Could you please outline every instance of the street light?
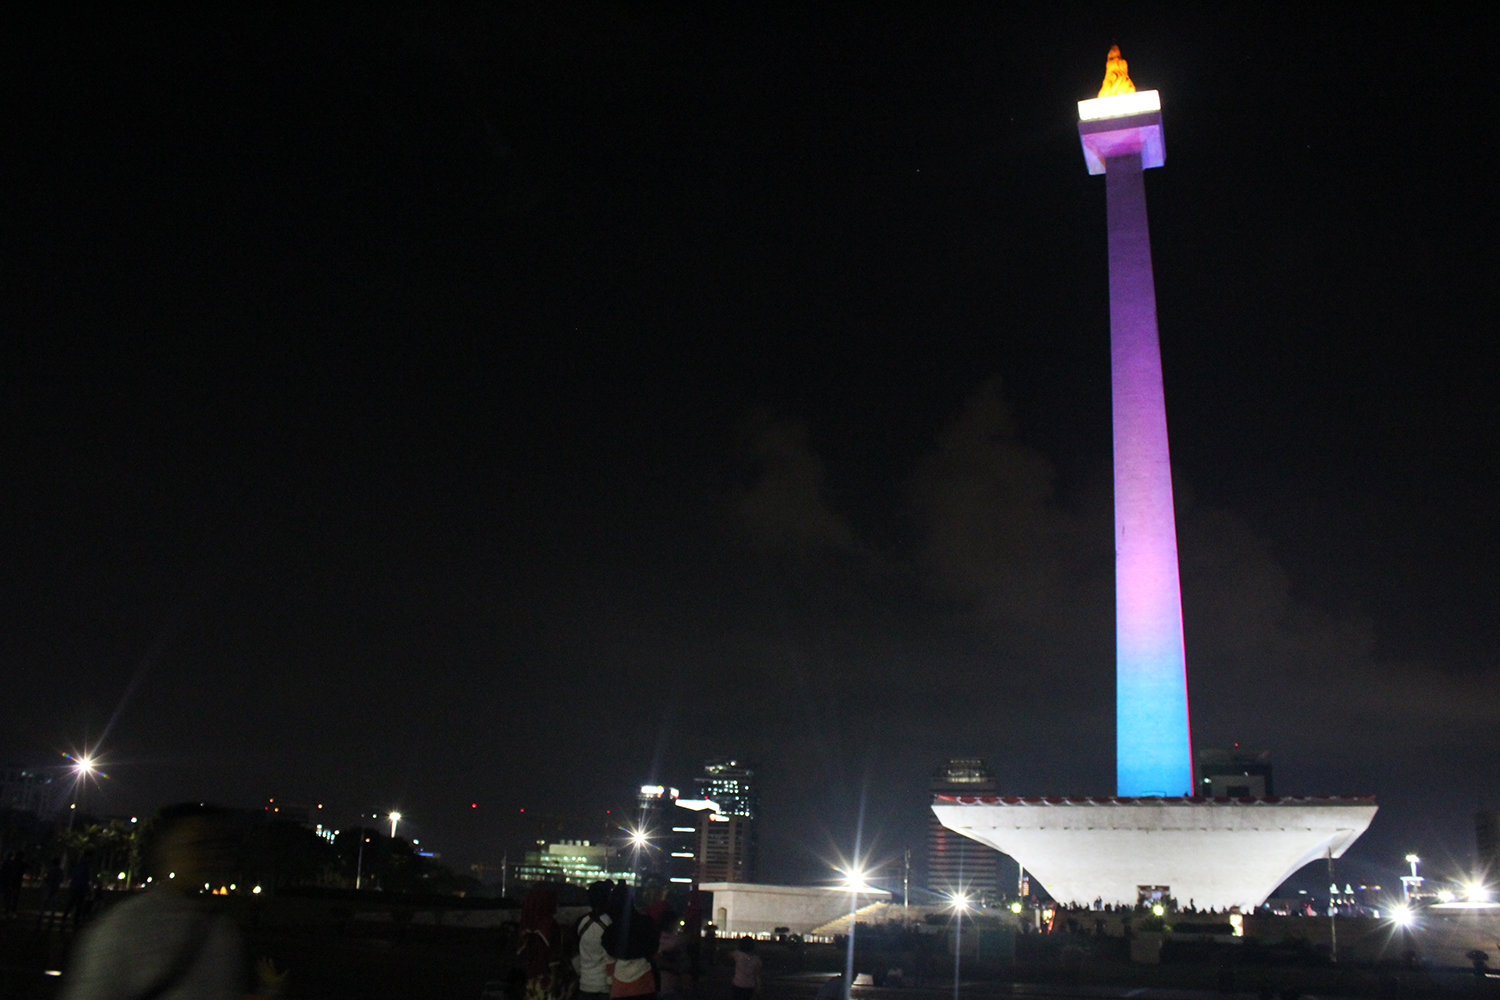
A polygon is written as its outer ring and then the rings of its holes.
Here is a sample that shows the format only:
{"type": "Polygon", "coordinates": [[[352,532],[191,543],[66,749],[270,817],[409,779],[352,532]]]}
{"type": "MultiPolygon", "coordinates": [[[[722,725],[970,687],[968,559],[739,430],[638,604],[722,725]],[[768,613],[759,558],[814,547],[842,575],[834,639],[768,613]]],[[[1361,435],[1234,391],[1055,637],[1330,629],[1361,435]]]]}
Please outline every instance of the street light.
{"type": "MultiPolygon", "coordinates": [[[[849,910],[848,933],[845,961],[845,976],[843,994],[844,1000],[851,1000],[854,977],[854,960],[856,925],[856,916],[859,908],[858,901],[859,893],[869,890],[864,870],[856,863],[844,868],[834,868],[844,876],[844,884],[841,888],[849,893],[849,910]]],[[[856,857],[858,847],[856,842],[856,857]]]]}
{"type": "Polygon", "coordinates": [[[970,899],[966,893],[959,892],[951,895],[951,903],[955,916],[954,957],[954,981],[953,990],[955,1000],[959,998],[960,983],[962,944],[962,916],[970,908],[970,899]]]}
{"type": "Polygon", "coordinates": [[[391,838],[394,839],[396,835],[397,826],[402,817],[400,812],[393,811],[388,814],[387,818],[391,824],[391,838]]]}
{"type": "Polygon", "coordinates": [[[848,869],[839,869],[845,877],[844,889],[853,893],[868,892],[871,888],[866,880],[866,873],[858,867],[852,867],[848,869]]]}
{"type": "Polygon", "coordinates": [[[1411,866],[1411,876],[1401,876],[1401,881],[1403,885],[1404,901],[1409,905],[1414,895],[1419,889],[1424,879],[1418,875],[1418,865],[1421,859],[1415,854],[1406,854],[1405,859],[1411,866]]]}
{"type": "Polygon", "coordinates": [[[360,890],[362,883],[362,864],[364,845],[369,842],[369,838],[366,833],[363,827],[356,829],[360,839],[358,851],[355,889],[360,890]]]}
{"type": "Polygon", "coordinates": [[[69,810],[69,818],[68,829],[72,831],[78,809],[80,791],[88,779],[94,776],[96,772],[96,766],[89,754],[85,753],[76,757],[66,754],[73,762],[71,768],[73,775],[72,800],[69,810]]]}

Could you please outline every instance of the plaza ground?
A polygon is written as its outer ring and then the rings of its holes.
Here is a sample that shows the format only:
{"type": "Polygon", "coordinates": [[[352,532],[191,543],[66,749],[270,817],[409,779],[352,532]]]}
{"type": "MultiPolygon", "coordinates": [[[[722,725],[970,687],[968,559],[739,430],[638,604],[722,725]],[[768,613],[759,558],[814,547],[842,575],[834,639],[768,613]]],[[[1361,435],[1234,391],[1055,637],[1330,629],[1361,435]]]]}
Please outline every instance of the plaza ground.
{"type": "MultiPolygon", "coordinates": [[[[1408,969],[1392,954],[1390,961],[1332,963],[1315,942],[1287,937],[1277,944],[1167,946],[1160,965],[1131,964],[1124,940],[1059,934],[1021,936],[1014,961],[1002,964],[965,958],[959,970],[958,996],[979,1000],[994,997],[1124,997],[1187,1000],[1198,997],[1299,995],[1305,997],[1492,997],[1500,1000],[1500,977],[1478,977],[1470,970],[1450,965],[1408,969]]],[[[507,981],[513,947],[509,929],[438,926],[398,917],[387,921],[353,920],[349,908],[289,900],[260,902],[255,909],[216,899],[244,925],[250,952],[291,971],[286,1000],[412,1000],[481,998],[488,985],[507,981]]],[[[38,931],[36,913],[23,910],[19,920],[0,925],[0,999],[43,1000],[57,995],[61,978],[46,973],[65,970],[74,935],[58,930],[38,931]]],[[[893,968],[902,969],[904,984],[855,987],[857,1000],[947,1000],[955,995],[953,960],[945,948],[918,955],[899,939],[857,934],[856,969],[882,978],[893,968]]],[[[767,965],[763,1000],[810,1000],[832,972],[843,969],[846,953],[832,945],[795,946],[766,941],[759,947],[767,965]]],[[[729,1000],[729,944],[719,941],[704,978],[684,995],[685,1000],[729,1000]]]]}

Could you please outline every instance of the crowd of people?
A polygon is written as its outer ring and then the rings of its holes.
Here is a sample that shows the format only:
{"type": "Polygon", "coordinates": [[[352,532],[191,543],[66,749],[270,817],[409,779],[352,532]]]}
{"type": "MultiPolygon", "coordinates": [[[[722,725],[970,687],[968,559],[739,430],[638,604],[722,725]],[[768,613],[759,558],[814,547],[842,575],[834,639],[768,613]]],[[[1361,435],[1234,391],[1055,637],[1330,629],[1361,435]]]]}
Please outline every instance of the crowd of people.
{"type": "MultiPolygon", "coordinates": [[[[702,974],[701,914],[690,905],[684,920],[664,900],[640,909],[631,886],[606,880],[592,883],[587,889],[588,910],[566,936],[557,921],[557,896],[553,890],[539,887],[524,898],[517,947],[517,979],[523,981],[524,1000],[564,1000],[575,992],[581,1000],[617,1000],[676,996],[691,988],[702,974]]],[[[733,1000],[750,1000],[760,984],[761,964],[753,938],[743,937],[734,951],[733,1000]]]]}
{"type": "MultiPolygon", "coordinates": [[[[38,921],[82,932],[60,987],[65,1000],[116,1000],[128,997],[179,995],[242,1000],[248,989],[244,940],[229,916],[201,904],[198,887],[220,879],[234,847],[223,817],[212,807],[189,806],[164,810],[146,862],[155,879],[151,887],[104,909],[98,920],[89,921],[98,891],[89,857],[83,855],[68,866],[60,857],[43,866],[38,921]]],[[[678,997],[692,990],[713,961],[714,931],[692,901],[681,915],[664,899],[643,906],[632,885],[604,880],[587,886],[588,913],[560,925],[556,890],[544,887],[531,891],[522,902],[511,977],[503,992],[511,1000],[605,1000],[678,997]]],[[[732,1000],[752,1000],[761,984],[762,961],[752,938],[742,937],[733,951],[732,1000]]],[[[0,864],[0,894],[5,916],[15,919],[27,859],[13,851],[0,864]]],[[[254,969],[260,996],[275,996],[286,977],[264,961],[254,969]]]]}
{"type": "MultiPolygon", "coordinates": [[[[55,857],[42,866],[40,877],[33,884],[39,885],[42,891],[38,913],[37,929],[42,932],[53,928],[77,930],[89,919],[98,904],[100,893],[99,879],[92,855],[82,853],[66,868],[62,857],[55,857]]],[[[0,916],[9,921],[17,920],[20,899],[30,863],[23,851],[11,850],[0,863],[0,916]]]]}

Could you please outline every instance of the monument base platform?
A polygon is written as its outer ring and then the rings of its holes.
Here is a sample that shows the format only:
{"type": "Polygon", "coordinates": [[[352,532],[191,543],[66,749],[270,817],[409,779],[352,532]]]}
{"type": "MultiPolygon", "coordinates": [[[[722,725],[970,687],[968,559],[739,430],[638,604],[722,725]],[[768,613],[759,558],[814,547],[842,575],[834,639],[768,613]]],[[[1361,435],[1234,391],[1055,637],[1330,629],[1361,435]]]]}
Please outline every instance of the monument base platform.
{"type": "Polygon", "coordinates": [[[1233,799],[1198,797],[1038,797],[936,796],[932,808],[942,825],[1013,857],[1059,902],[1086,905],[1095,902],[1135,905],[1144,891],[1163,894],[1200,908],[1253,910],[1304,864],[1330,855],[1337,859],[1367,828],[1377,810],[1374,796],[1233,799]]]}

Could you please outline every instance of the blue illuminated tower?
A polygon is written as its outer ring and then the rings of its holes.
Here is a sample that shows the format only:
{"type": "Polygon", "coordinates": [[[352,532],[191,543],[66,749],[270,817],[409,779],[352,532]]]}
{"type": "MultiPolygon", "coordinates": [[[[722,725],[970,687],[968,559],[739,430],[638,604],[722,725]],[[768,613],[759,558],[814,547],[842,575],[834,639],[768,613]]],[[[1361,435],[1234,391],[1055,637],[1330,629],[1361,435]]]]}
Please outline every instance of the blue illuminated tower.
{"type": "Polygon", "coordinates": [[[1117,48],[1112,50],[1100,98],[1079,102],[1079,131],[1088,171],[1106,175],[1114,442],[1117,641],[1117,795],[1104,797],[934,794],[932,812],[943,827],[1014,857],[1058,902],[1085,905],[1095,900],[1134,908],[1147,892],[1193,901],[1202,908],[1253,910],[1301,867],[1339,857],[1365,832],[1378,809],[1372,796],[1274,796],[1268,767],[1256,762],[1205,772],[1208,795],[1194,795],[1175,524],[1143,171],[1165,162],[1159,96],[1155,91],[1136,93],[1117,48]]]}
{"type": "Polygon", "coordinates": [[[1143,170],[1165,163],[1159,96],[1156,91],[1136,92],[1116,47],[1110,54],[1108,71],[1099,99],[1080,102],[1080,134],[1089,173],[1106,175],[1111,340],[1117,619],[1117,794],[1123,796],[1180,796],[1194,792],[1174,507],[1143,170]]]}

